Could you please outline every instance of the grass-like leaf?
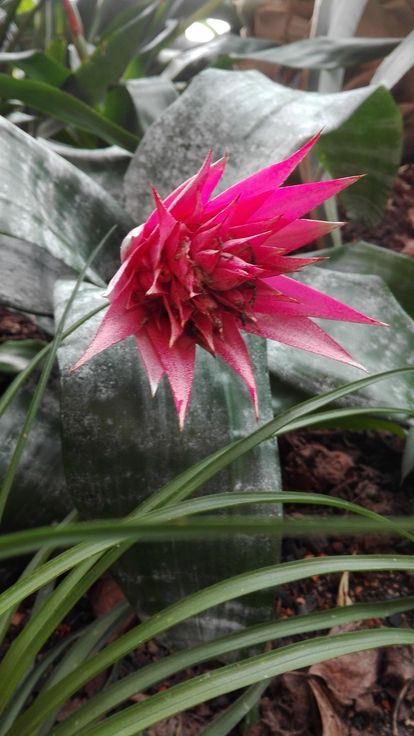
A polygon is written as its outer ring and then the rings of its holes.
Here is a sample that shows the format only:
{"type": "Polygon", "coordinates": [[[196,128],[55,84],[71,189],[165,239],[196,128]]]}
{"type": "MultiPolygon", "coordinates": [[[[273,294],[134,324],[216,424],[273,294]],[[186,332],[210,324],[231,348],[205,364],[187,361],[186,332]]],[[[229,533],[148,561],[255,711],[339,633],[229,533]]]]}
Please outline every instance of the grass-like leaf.
{"type": "Polygon", "coordinates": [[[120,713],[109,718],[104,722],[78,732],[78,736],[123,736],[134,736],[144,729],[179,712],[186,710],[198,704],[215,697],[293,670],[347,654],[387,646],[413,645],[414,641],[414,632],[406,629],[381,629],[333,635],[295,644],[239,662],[205,674],[171,688],[167,691],[156,695],[143,702],[130,707],[120,713]]]}
{"type": "MultiPolygon", "coordinates": [[[[42,723],[58,705],[65,702],[69,697],[97,674],[146,641],[168,630],[177,624],[212,607],[233,599],[267,588],[286,584],[312,576],[347,571],[354,572],[393,570],[410,571],[414,570],[414,557],[409,556],[365,555],[352,555],[302,560],[285,563],[241,574],[194,593],[183,600],[169,606],[161,612],[131,630],[107,646],[105,650],[95,655],[52,688],[38,698],[36,703],[17,721],[9,736],[32,736],[34,728],[42,723]]],[[[0,668],[0,679],[3,675],[3,670],[7,671],[7,679],[0,694],[0,707],[4,706],[17,683],[20,673],[12,668],[11,663],[17,661],[11,647],[0,668]]],[[[238,687],[244,687],[262,679],[262,675],[247,682],[241,681],[238,687]]],[[[19,647],[19,654],[23,659],[24,652],[19,647]]],[[[410,633],[414,643],[414,632],[410,633]]]]}
{"type": "Polygon", "coordinates": [[[359,604],[294,617],[281,621],[261,624],[178,653],[171,655],[149,665],[115,683],[85,704],[57,728],[56,736],[76,736],[78,729],[90,723],[116,707],[136,693],[144,690],[170,677],[178,672],[208,660],[223,658],[227,654],[291,636],[329,629],[333,626],[343,625],[350,622],[366,620],[376,616],[387,617],[414,607],[414,597],[410,598],[359,604]]]}

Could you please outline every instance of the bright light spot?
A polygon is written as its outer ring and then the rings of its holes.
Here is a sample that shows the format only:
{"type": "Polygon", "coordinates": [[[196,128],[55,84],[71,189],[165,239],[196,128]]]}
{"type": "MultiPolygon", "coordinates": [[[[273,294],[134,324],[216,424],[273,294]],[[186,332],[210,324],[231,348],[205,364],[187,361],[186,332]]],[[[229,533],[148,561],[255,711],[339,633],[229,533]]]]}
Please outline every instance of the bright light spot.
{"type": "Polygon", "coordinates": [[[204,24],[200,22],[195,22],[188,27],[185,32],[185,36],[188,41],[195,43],[205,43],[215,38],[215,34],[213,30],[209,28],[204,24]]]}
{"type": "Polygon", "coordinates": [[[230,24],[226,21],[221,19],[213,18],[207,18],[207,24],[219,35],[229,32],[231,28],[230,24]]]}
{"type": "Polygon", "coordinates": [[[185,32],[185,36],[187,40],[193,43],[205,43],[214,39],[217,35],[221,35],[228,32],[231,28],[229,22],[216,18],[208,18],[205,23],[199,22],[195,22],[188,27],[185,32]]]}

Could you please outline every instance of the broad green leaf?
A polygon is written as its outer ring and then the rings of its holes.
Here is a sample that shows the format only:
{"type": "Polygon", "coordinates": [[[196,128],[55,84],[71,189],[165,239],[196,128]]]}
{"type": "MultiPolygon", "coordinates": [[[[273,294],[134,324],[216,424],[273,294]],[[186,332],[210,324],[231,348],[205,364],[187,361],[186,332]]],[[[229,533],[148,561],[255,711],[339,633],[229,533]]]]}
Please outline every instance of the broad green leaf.
{"type": "Polygon", "coordinates": [[[123,185],[123,179],[128,165],[131,159],[131,154],[121,148],[114,146],[106,148],[94,149],[81,149],[50,140],[44,142],[55,152],[84,172],[117,201],[122,205],[123,185]]]}
{"type": "Polygon", "coordinates": [[[32,359],[45,345],[44,341],[32,339],[24,340],[8,340],[0,344],[0,372],[5,373],[15,374],[25,369],[32,359]]]}
{"type": "MultiPolygon", "coordinates": [[[[112,276],[119,260],[118,249],[123,236],[134,225],[130,219],[109,195],[82,172],[4,119],[0,117],[0,142],[1,146],[0,163],[0,230],[9,236],[30,241],[38,249],[39,260],[43,251],[79,272],[93,248],[114,224],[118,226],[95,269],[105,277],[112,276]]],[[[35,252],[32,245],[24,261],[24,245],[19,241],[18,246],[21,252],[23,273],[28,275],[28,267],[35,252]]],[[[24,294],[18,294],[25,281],[20,282],[20,269],[16,271],[13,278],[13,287],[17,295],[19,305],[26,299],[24,294]]],[[[49,264],[50,259],[46,260],[46,285],[55,271],[56,262],[49,264]]],[[[36,270],[36,276],[43,269],[39,266],[36,270]]],[[[43,300],[49,302],[49,293],[43,300]]]]}
{"type": "Polygon", "coordinates": [[[233,60],[248,59],[300,69],[335,69],[339,67],[348,67],[382,57],[397,47],[401,39],[391,38],[344,38],[318,37],[252,52],[234,52],[230,55],[233,60]]]}
{"type": "Polygon", "coordinates": [[[85,100],[92,104],[98,102],[104,95],[109,86],[119,81],[129,62],[135,55],[140,45],[144,41],[148,23],[158,2],[153,2],[142,9],[139,5],[135,10],[134,16],[124,25],[116,29],[109,35],[104,37],[93,53],[76,71],[73,76],[74,87],[85,100]]]}
{"type": "Polygon", "coordinates": [[[131,97],[140,127],[144,132],[151,125],[168,106],[177,99],[178,93],[171,81],[162,77],[144,77],[140,79],[131,79],[125,82],[126,87],[131,97]]]}
{"type": "MultiPolygon", "coordinates": [[[[414,364],[414,322],[401,307],[385,283],[377,276],[331,271],[325,266],[311,268],[297,276],[299,280],[350,305],[358,310],[390,325],[389,327],[376,327],[325,320],[321,321],[323,328],[372,374],[380,368],[384,369],[414,364]]],[[[283,400],[283,388],[285,384],[307,396],[334,388],[359,377],[362,373],[357,369],[285,346],[273,341],[268,341],[269,368],[277,381],[275,400],[279,392],[283,400]]],[[[363,405],[377,404],[412,408],[414,404],[414,379],[411,374],[380,385],[373,385],[358,394],[357,402],[363,405]]]]}
{"type": "Polygon", "coordinates": [[[188,650],[182,651],[164,658],[123,678],[96,696],[70,716],[56,730],[56,736],[76,736],[78,730],[118,705],[134,694],[165,680],[182,669],[188,668],[207,660],[220,659],[233,652],[282,638],[338,626],[353,621],[360,621],[377,615],[379,609],[384,617],[414,607],[414,598],[400,600],[377,603],[361,604],[293,617],[284,621],[261,624],[188,650]]]}
{"type": "Polygon", "coordinates": [[[111,145],[118,145],[130,151],[134,151],[139,140],[132,134],[109,120],[81,101],[69,94],[43,82],[25,79],[17,79],[0,73],[0,98],[6,100],[15,99],[19,100],[30,107],[65,123],[93,133],[111,145]]]}
{"type": "MultiPolygon", "coordinates": [[[[193,396],[185,428],[181,433],[169,388],[164,381],[153,399],[133,341],[129,340],[107,351],[76,372],[68,372],[91,340],[101,316],[85,324],[72,339],[67,339],[60,351],[60,366],[62,374],[62,413],[66,476],[72,489],[75,504],[87,518],[95,517],[98,507],[102,516],[124,516],[160,486],[186,467],[255,427],[255,419],[248,392],[232,371],[203,351],[198,352],[193,396]]],[[[178,542],[140,549],[139,558],[133,550],[117,570],[125,592],[140,612],[147,615],[188,592],[222,577],[278,559],[278,540],[267,536],[259,547],[251,540],[193,544],[190,553],[195,564],[188,565],[189,547],[178,542]]],[[[281,486],[275,446],[272,442],[263,445],[247,459],[238,461],[230,470],[205,487],[202,491],[218,491],[225,487],[247,491],[257,488],[271,491],[281,486]]],[[[219,619],[213,615],[189,624],[183,629],[174,631],[174,641],[185,643],[201,636],[211,638],[217,633],[270,613],[270,599],[257,599],[242,606],[234,606],[219,619]]],[[[262,422],[272,417],[270,394],[263,343],[254,339],[250,343],[258,387],[262,422]]],[[[103,301],[97,288],[85,287],[71,314],[72,322],[103,301]]],[[[67,282],[60,285],[57,291],[57,306],[65,302],[69,287],[67,282]]],[[[253,512],[264,513],[264,507],[257,506],[253,512]]]]}
{"type": "MultiPolygon", "coordinates": [[[[53,315],[53,292],[54,284],[57,278],[73,278],[76,272],[60,259],[51,254],[45,247],[41,248],[32,242],[0,234],[0,272],[2,276],[0,283],[0,303],[31,313],[43,315],[53,315]]],[[[2,215],[5,219],[9,217],[13,222],[6,226],[3,219],[2,228],[10,227],[12,231],[18,232],[17,210],[15,215],[5,209],[2,215]]],[[[16,200],[16,192],[10,187],[6,196],[13,196],[16,200]]],[[[31,237],[36,237],[35,220],[31,237]]],[[[58,243],[54,252],[57,253],[58,243]]]]}
{"type": "Polygon", "coordinates": [[[414,29],[401,42],[395,50],[386,57],[376,70],[371,80],[371,84],[381,84],[390,89],[396,85],[400,80],[414,65],[414,29]]]}
{"type": "MultiPolygon", "coordinates": [[[[93,657],[37,699],[36,703],[17,721],[9,736],[32,736],[33,728],[42,722],[56,706],[62,703],[98,673],[149,639],[164,633],[179,623],[220,604],[272,587],[304,579],[311,576],[339,572],[394,570],[413,570],[414,560],[412,556],[362,555],[341,556],[318,558],[296,561],[252,571],[219,582],[212,586],[198,591],[171,605],[149,619],[130,630],[93,657]]],[[[0,704],[6,701],[15,677],[13,672],[0,694],[0,704]]],[[[10,661],[10,649],[0,666],[0,675],[10,661]]],[[[260,676],[248,682],[240,682],[239,688],[260,680],[260,676]]],[[[238,661],[232,670],[234,678],[234,670],[243,665],[238,661]]],[[[414,641],[414,632],[409,633],[414,641]]]]}
{"type": "Polygon", "coordinates": [[[240,72],[211,69],[199,74],[175,103],[167,109],[153,125],[139,146],[126,175],[125,188],[127,207],[138,223],[152,207],[147,178],[165,195],[184,178],[197,170],[209,149],[219,158],[227,150],[230,158],[222,184],[223,188],[260,168],[285,157],[323,127],[320,147],[335,175],[340,165],[342,174],[354,174],[369,170],[360,198],[356,190],[352,202],[353,212],[357,207],[367,213],[377,213],[392,182],[392,166],[396,172],[399,161],[401,138],[400,115],[388,92],[380,88],[368,87],[344,93],[324,95],[293,90],[277,84],[255,71],[240,72]],[[344,126],[347,131],[346,144],[347,156],[343,156],[344,146],[344,126]],[[339,140],[341,145],[341,161],[339,161],[339,140]],[[181,165],[176,160],[179,153],[181,165]]]}
{"type": "Polygon", "coordinates": [[[361,241],[332,248],[316,251],[311,255],[328,257],[328,261],[322,261],[318,264],[318,268],[325,268],[331,271],[336,271],[350,274],[373,275],[380,277],[387,285],[403,309],[414,319],[414,259],[368,242],[361,241]]]}
{"type": "MultiPolygon", "coordinates": [[[[394,100],[385,88],[377,88],[374,92],[344,124],[334,132],[328,132],[320,138],[316,149],[325,168],[335,177],[346,176],[350,174],[365,174],[364,178],[342,193],[341,198],[349,218],[362,221],[373,227],[381,220],[401,158],[402,148],[402,118],[394,100]]],[[[339,93],[346,96],[349,92],[339,93]]]]}
{"type": "MultiPolygon", "coordinates": [[[[29,365],[18,374],[9,386],[0,397],[0,416],[2,416],[7,409],[9,407],[20,390],[26,383],[28,379],[49,354],[52,349],[52,343],[48,343],[43,349],[39,351],[31,361],[29,365]]],[[[73,324],[66,329],[63,334],[63,338],[65,338],[78,328],[82,323],[101,310],[100,306],[97,310],[93,310],[93,313],[86,315],[80,323],[73,324]]]]}
{"type": "Polygon", "coordinates": [[[90,265],[103,247],[116,227],[114,225],[88,257],[76,281],[74,282],[65,307],[57,322],[56,331],[51,343],[51,347],[43,366],[25,417],[20,430],[5,473],[0,491],[0,521],[2,517],[18,472],[20,463],[25,450],[30,433],[37,418],[44,396],[49,388],[48,384],[51,377],[57,352],[64,335],[65,322],[80,287],[89,269],[90,265]]]}
{"type": "MultiPolygon", "coordinates": [[[[6,508],[2,529],[24,529],[62,519],[73,505],[68,495],[63,473],[59,409],[55,379],[54,386],[47,391],[32,432],[29,437],[15,480],[14,488],[6,508]]],[[[0,480],[3,481],[16,442],[33,395],[33,386],[22,391],[2,418],[0,425],[0,480]]]]}
{"type": "Polygon", "coordinates": [[[39,50],[28,50],[30,51],[10,52],[0,52],[0,64],[7,64],[21,69],[30,77],[35,80],[47,83],[53,86],[60,87],[68,77],[70,72],[64,65],[59,63],[46,53],[39,50]]]}

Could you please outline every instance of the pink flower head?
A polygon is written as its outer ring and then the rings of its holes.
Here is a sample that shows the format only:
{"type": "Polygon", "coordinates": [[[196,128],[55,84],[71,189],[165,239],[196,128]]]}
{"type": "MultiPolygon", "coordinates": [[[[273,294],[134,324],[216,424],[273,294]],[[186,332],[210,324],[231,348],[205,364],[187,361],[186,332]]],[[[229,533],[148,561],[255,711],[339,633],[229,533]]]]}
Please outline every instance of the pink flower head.
{"type": "Polygon", "coordinates": [[[133,335],[154,395],[164,372],[170,382],[181,429],[184,423],[194,377],[196,345],[221,358],[245,381],[258,416],[257,390],[251,362],[241,330],[360,367],[340,346],[313,321],[312,317],[374,324],[378,322],[286,275],[318,260],[314,258],[290,257],[291,252],[334,229],[340,224],[306,219],[301,216],[356,181],[359,176],[279,188],[317,140],[317,135],[288,159],[261,170],[212,198],[212,193],[222,176],[226,163],[224,159],[213,163],[210,152],[198,173],[162,200],[154,188],[155,209],[146,221],[127,236],[122,246],[122,264],[110,283],[107,292],[110,306],[93,340],[74,368],[80,366],[97,354],[129,336],[133,335]]]}

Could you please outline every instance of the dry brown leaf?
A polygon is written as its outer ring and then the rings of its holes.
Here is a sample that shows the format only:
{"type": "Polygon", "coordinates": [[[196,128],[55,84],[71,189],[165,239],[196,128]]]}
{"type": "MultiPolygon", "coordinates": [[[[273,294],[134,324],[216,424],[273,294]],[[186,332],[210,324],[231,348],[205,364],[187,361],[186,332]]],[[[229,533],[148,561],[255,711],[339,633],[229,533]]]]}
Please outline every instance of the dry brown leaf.
{"type": "MultiPolygon", "coordinates": [[[[354,705],[357,711],[360,703],[362,707],[363,697],[375,689],[378,671],[380,654],[378,650],[370,650],[363,653],[355,653],[346,655],[313,665],[308,673],[321,677],[338,702],[344,706],[354,705]]],[[[336,633],[354,630],[358,628],[355,624],[333,628],[330,633],[336,633]]]]}
{"type": "Polygon", "coordinates": [[[353,602],[349,595],[349,573],[350,572],[346,571],[342,574],[338,588],[337,599],[337,605],[341,607],[352,605],[353,602]]]}
{"type": "Polygon", "coordinates": [[[309,678],[308,684],[311,689],[319,710],[321,720],[323,729],[321,736],[347,736],[347,730],[336,712],[326,689],[318,679],[314,678],[309,678]]]}
{"type": "Polygon", "coordinates": [[[384,679],[387,683],[387,686],[392,692],[399,691],[404,684],[414,679],[414,646],[403,646],[399,647],[393,647],[385,651],[384,655],[385,659],[384,674],[384,679]]]}

